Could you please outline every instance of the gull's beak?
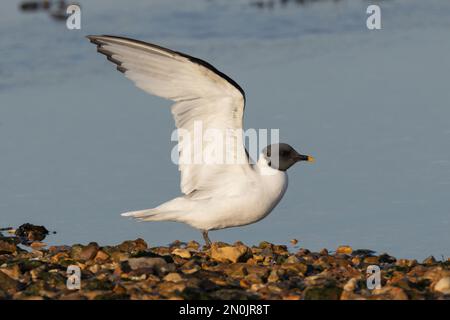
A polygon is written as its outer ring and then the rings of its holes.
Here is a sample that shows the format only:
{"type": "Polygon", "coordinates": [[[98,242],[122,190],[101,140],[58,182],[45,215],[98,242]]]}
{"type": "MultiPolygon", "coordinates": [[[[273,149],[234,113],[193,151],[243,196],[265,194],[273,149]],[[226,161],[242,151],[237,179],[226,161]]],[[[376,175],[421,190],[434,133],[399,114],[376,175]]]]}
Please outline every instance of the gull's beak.
{"type": "Polygon", "coordinates": [[[311,162],[311,163],[315,162],[315,158],[311,156],[307,155],[299,155],[301,154],[298,155],[294,158],[296,162],[303,161],[311,162]]]}

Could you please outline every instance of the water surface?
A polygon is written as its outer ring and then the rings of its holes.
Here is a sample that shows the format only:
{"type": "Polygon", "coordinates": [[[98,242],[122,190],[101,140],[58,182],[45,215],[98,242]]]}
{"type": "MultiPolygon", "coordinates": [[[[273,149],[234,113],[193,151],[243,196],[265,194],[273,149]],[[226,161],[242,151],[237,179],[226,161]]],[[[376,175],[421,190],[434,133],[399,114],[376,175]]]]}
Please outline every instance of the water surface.
{"type": "Polygon", "coordinates": [[[136,88],[107,62],[83,36],[90,34],[108,34],[123,35],[157,43],[207,60],[237,81],[247,92],[246,128],[280,128],[282,140],[317,158],[317,164],[297,166],[289,171],[290,186],[282,202],[266,219],[254,225],[210,233],[212,239],[230,242],[238,240],[251,244],[264,240],[283,244],[296,237],[300,246],[316,250],[346,244],[359,248],[369,248],[403,257],[448,256],[450,252],[450,92],[449,88],[450,56],[450,1],[399,0],[381,2],[383,30],[370,32],[365,26],[367,1],[325,1],[303,6],[292,4],[268,10],[249,5],[250,1],[133,1],[125,6],[123,1],[111,1],[82,1],[82,30],[70,31],[44,13],[21,14],[15,1],[3,2],[0,17],[0,225],[15,226],[25,222],[41,224],[59,232],[48,240],[54,244],[96,241],[105,244],[142,236],[151,245],[165,244],[175,240],[200,240],[200,234],[188,226],[174,223],[139,223],[119,217],[120,212],[153,207],[180,194],[178,170],[170,161],[170,152],[174,145],[170,140],[173,124],[168,107],[170,102],[150,96],[136,88]]]}

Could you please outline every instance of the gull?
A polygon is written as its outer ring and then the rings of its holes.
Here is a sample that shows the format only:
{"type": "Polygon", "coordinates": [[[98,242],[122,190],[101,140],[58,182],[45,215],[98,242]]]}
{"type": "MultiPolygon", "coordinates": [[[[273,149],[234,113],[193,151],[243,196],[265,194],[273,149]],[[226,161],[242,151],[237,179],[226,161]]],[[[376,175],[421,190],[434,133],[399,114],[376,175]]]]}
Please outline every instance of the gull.
{"type": "MultiPolygon", "coordinates": [[[[236,82],[207,62],[197,58],[153,44],[128,38],[104,35],[98,36],[92,35],[87,37],[107,59],[116,65],[117,70],[121,72],[138,87],[151,94],[174,101],[171,110],[177,129],[193,133],[196,121],[200,121],[205,129],[213,129],[233,137],[239,142],[236,147],[227,149],[226,154],[236,161],[231,163],[199,163],[179,162],[179,168],[181,175],[180,189],[183,194],[154,208],[123,213],[122,216],[135,218],[141,221],[172,221],[185,223],[201,231],[207,246],[212,245],[207,232],[214,230],[247,225],[257,222],[266,217],[280,201],[286,191],[288,184],[287,169],[298,162],[305,161],[314,162],[314,157],[301,154],[288,144],[282,143],[275,143],[264,148],[256,163],[252,163],[239,133],[243,126],[243,118],[246,100],[244,91],[236,82]]],[[[185,154],[202,157],[214,147],[214,141],[202,141],[202,148],[194,148],[189,139],[181,139],[178,144],[180,158],[185,154]]]]}

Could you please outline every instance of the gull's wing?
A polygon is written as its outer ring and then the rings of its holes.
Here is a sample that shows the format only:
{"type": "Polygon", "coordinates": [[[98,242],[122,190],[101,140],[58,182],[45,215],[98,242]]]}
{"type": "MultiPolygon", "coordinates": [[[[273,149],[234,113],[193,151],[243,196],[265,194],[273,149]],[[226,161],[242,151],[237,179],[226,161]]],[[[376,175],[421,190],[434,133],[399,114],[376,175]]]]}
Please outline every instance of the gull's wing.
{"type": "MultiPolygon", "coordinates": [[[[223,188],[232,183],[233,174],[241,175],[250,168],[242,138],[243,117],[245,102],[245,93],[237,83],[205,61],[155,45],[131,39],[113,36],[88,36],[89,40],[97,46],[97,51],[107,56],[108,60],[116,64],[118,70],[122,72],[140,88],[147,92],[176,102],[171,109],[177,128],[183,129],[193,137],[195,121],[197,126],[201,122],[203,133],[210,129],[220,132],[228,137],[234,147],[225,149],[224,159],[233,159],[234,164],[203,164],[179,163],[179,169],[181,173],[181,191],[187,195],[195,191],[199,194],[223,188]]],[[[189,159],[196,162],[217,150],[217,141],[204,141],[201,148],[194,146],[189,139],[180,139],[179,143],[180,161],[189,159]]]]}

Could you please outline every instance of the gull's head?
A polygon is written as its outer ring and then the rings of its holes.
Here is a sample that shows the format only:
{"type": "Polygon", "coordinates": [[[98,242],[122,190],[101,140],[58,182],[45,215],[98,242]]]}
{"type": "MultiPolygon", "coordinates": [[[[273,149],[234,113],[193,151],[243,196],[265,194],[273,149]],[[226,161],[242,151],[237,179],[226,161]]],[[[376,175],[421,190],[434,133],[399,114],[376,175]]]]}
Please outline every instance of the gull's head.
{"type": "Polygon", "coordinates": [[[263,149],[263,155],[267,161],[267,164],[274,169],[285,171],[293,165],[298,162],[304,161],[309,162],[314,162],[315,160],[312,156],[304,155],[297,152],[294,148],[289,145],[285,143],[281,143],[277,144],[272,144],[263,149]]]}

